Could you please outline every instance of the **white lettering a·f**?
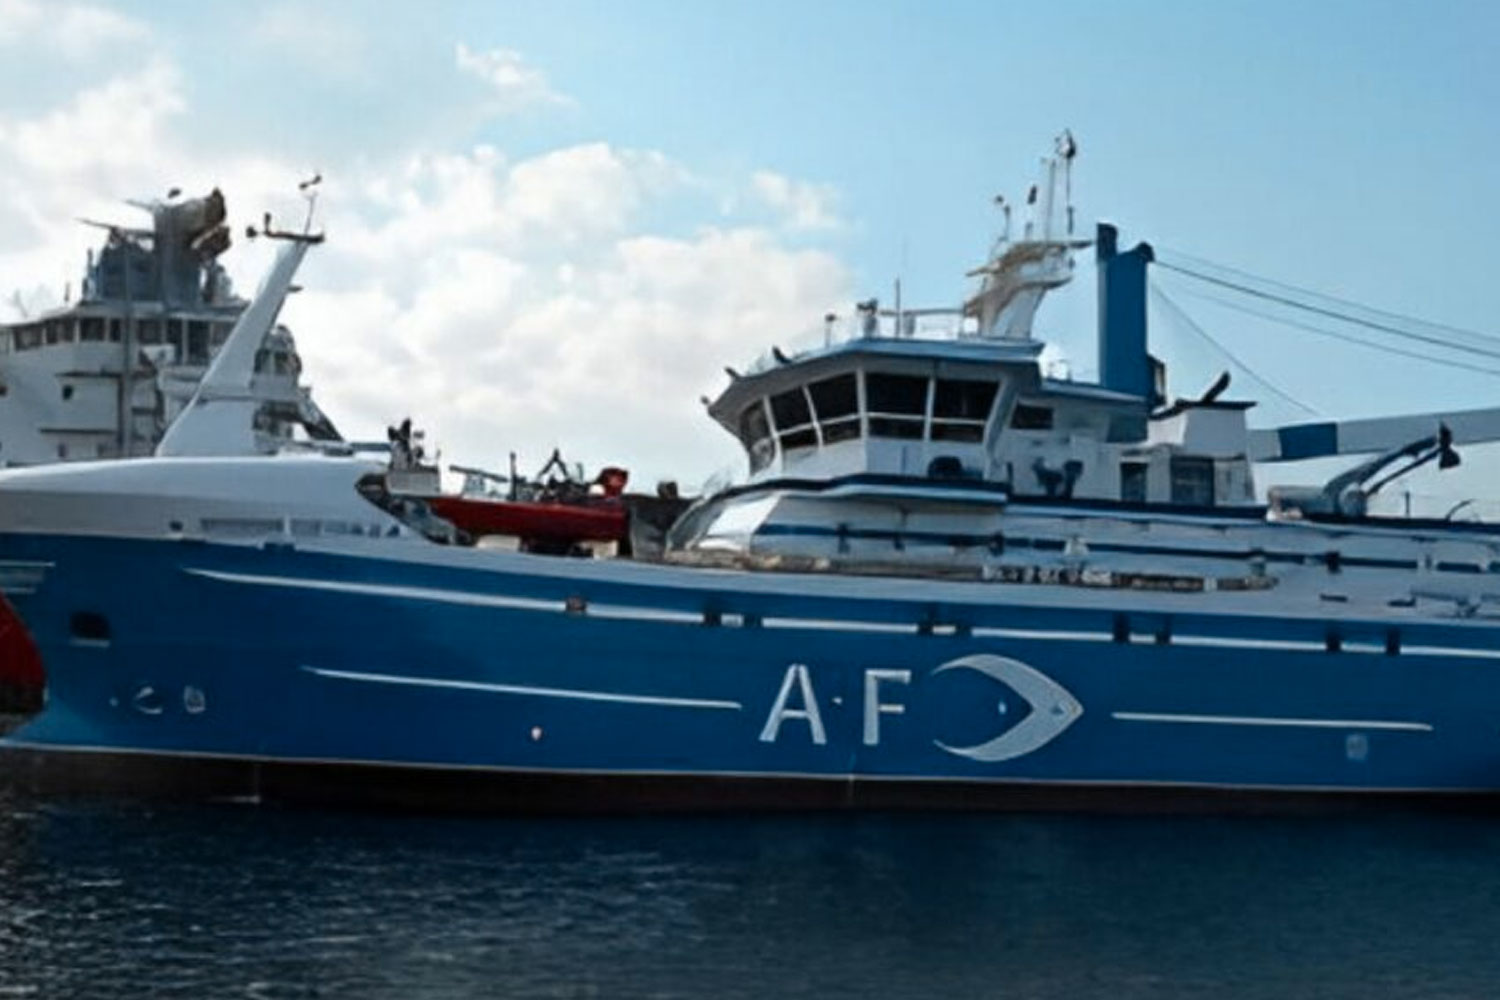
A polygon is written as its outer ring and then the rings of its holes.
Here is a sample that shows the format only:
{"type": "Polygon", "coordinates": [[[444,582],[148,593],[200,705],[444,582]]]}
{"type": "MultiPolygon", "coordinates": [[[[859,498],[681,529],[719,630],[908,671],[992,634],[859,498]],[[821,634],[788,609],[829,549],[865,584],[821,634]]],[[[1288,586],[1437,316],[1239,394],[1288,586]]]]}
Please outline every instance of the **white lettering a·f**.
{"type": "Polygon", "coordinates": [[[776,742],[782,720],[790,719],[805,719],[809,725],[812,741],[816,745],[826,744],[826,735],[817,702],[813,693],[807,666],[793,663],[788,669],[778,695],[759,738],[763,742],[776,742]],[[788,707],[788,701],[795,683],[799,690],[802,708],[788,707]]]}
{"type": "Polygon", "coordinates": [[[870,669],[865,672],[863,743],[868,746],[878,745],[880,741],[880,714],[904,714],[905,705],[898,703],[884,703],[879,700],[879,688],[882,681],[905,684],[909,684],[911,679],[911,670],[870,669]]]}

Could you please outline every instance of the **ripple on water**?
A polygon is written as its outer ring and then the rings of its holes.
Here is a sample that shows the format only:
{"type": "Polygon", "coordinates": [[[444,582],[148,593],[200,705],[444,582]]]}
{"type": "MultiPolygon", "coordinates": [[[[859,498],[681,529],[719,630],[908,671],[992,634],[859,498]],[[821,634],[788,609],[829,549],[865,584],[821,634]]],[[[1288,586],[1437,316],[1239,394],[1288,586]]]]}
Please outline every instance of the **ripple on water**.
{"type": "Polygon", "coordinates": [[[0,996],[307,997],[835,996],[1210,997],[1216,1000],[1297,995],[1484,996],[1500,977],[1500,879],[1494,872],[1500,825],[1482,820],[1408,816],[1283,820],[961,816],[843,816],[605,820],[458,820],[217,806],[173,807],[0,803],[0,996]]]}

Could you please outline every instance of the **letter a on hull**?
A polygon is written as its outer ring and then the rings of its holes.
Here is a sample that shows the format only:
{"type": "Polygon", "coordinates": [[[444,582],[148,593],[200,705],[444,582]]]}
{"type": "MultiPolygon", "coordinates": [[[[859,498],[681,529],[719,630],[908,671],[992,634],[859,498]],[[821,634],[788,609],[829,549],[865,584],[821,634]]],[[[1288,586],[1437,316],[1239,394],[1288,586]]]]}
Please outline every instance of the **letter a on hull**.
{"type": "Polygon", "coordinates": [[[782,722],[788,719],[804,720],[808,723],[812,740],[815,745],[826,745],[826,734],[817,702],[812,689],[808,668],[802,664],[793,664],[788,669],[782,685],[759,739],[763,742],[776,742],[782,722]],[[795,683],[799,691],[802,708],[789,707],[788,702],[795,683]]]}

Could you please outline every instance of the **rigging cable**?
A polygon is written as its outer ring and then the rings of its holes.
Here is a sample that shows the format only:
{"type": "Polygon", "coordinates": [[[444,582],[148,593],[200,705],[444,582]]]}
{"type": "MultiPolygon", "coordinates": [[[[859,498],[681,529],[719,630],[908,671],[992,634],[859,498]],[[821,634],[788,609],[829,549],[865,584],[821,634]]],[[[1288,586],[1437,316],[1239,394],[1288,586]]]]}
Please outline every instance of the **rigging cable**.
{"type": "Polygon", "coordinates": [[[1286,402],[1308,414],[1315,417],[1322,416],[1318,411],[1298,400],[1259,374],[1236,356],[1198,324],[1153,281],[1149,284],[1150,290],[1165,307],[1183,324],[1214,347],[1234,365],[1246,373],[1255,381],[1286,402]]]}
{"type": "Polygon", "coordinates": [[[1469,372],[1496,376],[1500,376],[1500,368],[1491,368],[1454,359],[1442,358],[1381,343],[1366,340],[1344,333],[1281,316],[1234,302],[1222,297],[1188,291],[1187,294],[1230,310],[1385,353],[1469,372]]]}
{"type": "Polygon", "coordinates": [[[1431,330],[1439,330],[1493,344],[1500,343],[1500,336],[1373,307],[1355,301],[1253,274],[1245,270],[1222,264],[1178,250],[1162,248],[1169,256],[1182,258],[1198,266],[1205,267],[1213,271],[1226,272],[1255,283],[1327,303],[1332,303],[1357,310],[1367,315],[1377,316],[1393,322],[1411,324],[1431,330]]]}
{"type": "MultiPolygon", "coordinates": [[[[1357,317],[1217,277],[1177,265],[1157,260],[1156,266],[1202,281],[1251,296],[1367,328],[1457,351],[1500,360],[1500,351],[1468,345],[1374,321],[1357,317]]],[[[1483,333],[1471,335],[1484,337],[1483,333]]]]}

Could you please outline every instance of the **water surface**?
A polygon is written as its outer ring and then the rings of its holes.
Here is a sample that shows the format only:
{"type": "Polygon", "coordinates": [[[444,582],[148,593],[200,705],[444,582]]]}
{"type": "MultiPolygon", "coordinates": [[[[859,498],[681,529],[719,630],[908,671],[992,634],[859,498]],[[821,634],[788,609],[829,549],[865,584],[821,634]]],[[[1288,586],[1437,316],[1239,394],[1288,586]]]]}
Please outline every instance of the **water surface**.
{"type": "Polygon", "coordinates": [[[1500,820],[1398,814],[1334,818],[1281,818],[889,815],[590,819],[481,819],[334,813],[243,805],[176,806],[38,801],[0,793],[0,997],[943,997],[1490,997],[1500,989],[1500,820]]]}

